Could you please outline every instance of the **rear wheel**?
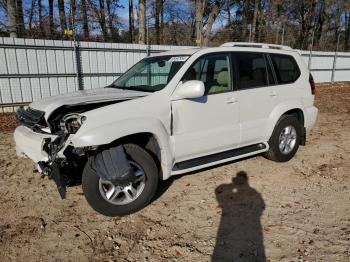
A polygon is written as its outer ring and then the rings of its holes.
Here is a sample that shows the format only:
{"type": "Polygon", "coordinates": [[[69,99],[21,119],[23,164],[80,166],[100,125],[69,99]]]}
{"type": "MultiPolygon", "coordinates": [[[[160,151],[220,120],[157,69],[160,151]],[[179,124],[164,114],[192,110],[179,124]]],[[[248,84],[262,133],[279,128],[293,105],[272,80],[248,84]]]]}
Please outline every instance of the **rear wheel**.
{"type": "Polygon", "coordinates": [[[139,210],[146,206],[152,199],[156,192],[158,184],[158,169],[152,157],[144,149],[137,145],[133,144],[126,144],[124,147],[127,158],[132,168],[135,179],[131,182],[125,185],[118,185],[102,179],[97,174],[91,158],[87,163],[84,169],[82,180],[82,185],[84,194],[87,201],[94,210],[106,216],[118,216],[130,214],[139,210]]]}
{"type": "Polygon", "coordinates": [[[280,119],[276,125],[272,135],[269,141],[270,149],[263,155],[269,159],[278,162],[285,162],[290,160],[294,156],[297,151],[299,147],[302,132],[302,127],[300,123],[296,117],[291,115],[283,115],[280,119]]]}

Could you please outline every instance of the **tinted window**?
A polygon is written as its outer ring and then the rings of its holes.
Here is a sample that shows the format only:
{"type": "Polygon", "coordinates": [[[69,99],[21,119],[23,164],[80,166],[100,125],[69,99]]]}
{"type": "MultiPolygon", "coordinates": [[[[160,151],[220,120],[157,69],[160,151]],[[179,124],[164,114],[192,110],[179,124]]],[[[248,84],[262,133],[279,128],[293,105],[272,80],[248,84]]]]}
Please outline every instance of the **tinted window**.
{"type": "Polygon", "coordinates": [[[217,55],[209,55],[201,58],[190,67],[183,77],[181,81],[198,80],[203,82],[205,86],[206,90],[206,94],[211,94],[220,93],[224,92],[231,91],[231,85],[230,74],[229,67],[230,69],[229,56],[227,55],[219,54],[217,55]]]}
{"type": "Polygon", "coordinates": [[[293,57],[292,56],[275,54],[270,54],[271,59],[275,70],[277,80],[279,84],[283,84],[292,83],[296,81],[300,75],[300,71],[293,57]]]}
{"type": "MultiPolygon", "coordinates": [[[[258,87],[267,86],[268,84],[268,72],[266,66],[266,61],[263,53],[236,53],[235,56],[237,75],[237,85],[238,89],[242,89],[258,87]]],[[[269,77],[272,79],[272,76],[269,77]]]]}

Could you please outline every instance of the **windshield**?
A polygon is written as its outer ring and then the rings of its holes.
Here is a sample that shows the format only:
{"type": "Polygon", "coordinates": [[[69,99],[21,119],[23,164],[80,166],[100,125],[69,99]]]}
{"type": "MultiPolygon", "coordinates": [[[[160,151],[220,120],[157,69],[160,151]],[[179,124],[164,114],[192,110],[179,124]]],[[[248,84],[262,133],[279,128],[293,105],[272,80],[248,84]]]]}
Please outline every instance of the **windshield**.
{"type": "Polygon", "coordinates": [[[146,58],[138,62],[109,86],[113,88],[125,89],[139,91],[155,92],[161,90],[166,86],[188,58],[190,56],[158,56],[156,57],[152,57],[146,58]]]}

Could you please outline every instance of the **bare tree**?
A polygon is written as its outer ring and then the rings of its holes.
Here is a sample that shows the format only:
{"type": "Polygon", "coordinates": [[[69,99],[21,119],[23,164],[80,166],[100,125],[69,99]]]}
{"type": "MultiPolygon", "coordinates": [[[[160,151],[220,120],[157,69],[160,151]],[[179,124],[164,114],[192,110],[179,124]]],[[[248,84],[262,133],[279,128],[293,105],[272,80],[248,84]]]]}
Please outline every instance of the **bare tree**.
{"type": "Polygon", "coordinates": [[[117,41],[118,39],[118,32],[114,25],[116,23],[115,19],[116,20],[115,16],[111,9],[111,0],[106,0],[107,8],[108,21],[108,25],[111,37],[111,38],[113,41],[117,41]]]}
{"type": "Polygon", "coordinates": [[[7,5],[8,23],[8,30],[11,38],[12,37],[17,37],[17,33],[16,16],[16,0],[7,0],[7,5]]]}
{"type": "Polygon", "coordinates": [[[32,0],[31,3],[31,7],[29,13],[29,21],[28,23],[30,32],[32,29],[33,23],[33,19],[35,8],[36,0],[32,0]]]}
{"type": "Polygon", "coordinates": [[[99,13],[99,21],[100,25],[103,35],[105,41],[109,40],[108,39],[108,35],[106,26],[105,15],[105,9],[104,0],[99,0],[99,8],[100,6],[99,13]]]}
{"type": "Polygon", "coordinates": [[[231,6],[231,0],[226,0],[226,10],[228,18],[227,17],[228,22],[228,26],[231,30],[233,25],[232,22],[231,6]]]}
{"type": "Polygon", "coordinates": [[[259,7],[259,2],[258,0],[254,0],[254,10],[252,24],[252,38],[251,40],[253,41],[257,38],[255,37],[256,31],[257,22],[259,7]]]}
{"type": "Polygon", "coordinates": [[[68,21],[69,19],[69,28],[73,30],[74,30],[75,19],[76,15],[76,0],[70,0],[70,13],[68,21]]]}
{"type": "Polygon", "coordinates": [[[130,42],[133,43],[134,41],[134,13],[133,0],[129,0],[129,30],[130,42]]]}
{"type": "Polygon", "coordinates": [[[160,34],[161,28],[160,23],[161,17],[160,17],[163,12],[163,0],[155,0],[155,22],[156,44],[160,44],[161,42],[161,32],[160,34]]]}
{"type": "Polygon", "coordinates": [[[345,17],[345,42],[344,47],[345,51],[350,51],[350,10],[346,12],[345,17]]]}
{"type": "MultiPolygon", "coordinates": [[[[38,0],[38,11],[39,21],[39,25],[41,37],[44,37],[45,35],[45,31],[43,19],[43,13],[42,4],[42,0],[38,0]]],[[[51,19],[50,21],[50,28],[51,26],[51,19]]]]}
{"type": "Polygon", "coordinates": [[[55,33],[54,17],[53,12],[54,14],[53,7],[53,1],[55,0],[48,0],[49,4],[49,22],[50,34],[52,37],[55,33]]]}
{"type": "Polygon", "coordinates": [[[16,3],[16,15],[17,33],[17,37],[24,37],[24,29],[25,29],[24,25],[23,8],[23,4],[22,0],[17,0],[16,3]]]}
{"type": "Polygon", "coordinates": [[[247,32],[249,16],[249,9],[250,1],[243,1],[242,18],[241,38],[244,41],[246,41],[247,37],[247,32]]]}
{"type": "Polygon", "coordinates": [[[146,42],[146,0],[139,0],[138,7],[138,16],[139,34],[139,44],[145,44],[146,42]]]}
{"type": "Polygon", "coordinates": [[[201,45],[202,37],[202,29],[203,11],[203,5],[202,0],[195,0],[195,31],[196,43],[197,45],[201,45]]]}
{"type": "Polygon", "coordinates": [[[62,34],[62,36],[67,28],[67,24],[64,5],[64,0],[58,0],[58,6],[60,21],[61,30],[62,34]]]}
{"type": "Polygon", "coordinates": [[[212,30],[213,25],[220,10],[221,6],[221,2],[220,0],[216,0],[214,4],[211,8],[205,30],[204,34],[203,41],[204,46],[208,46],[209,41],[210,37],[210,34],[212,30]]]}
{"type": "Polygon", "coordinates": [[[84,39],[87,40],[89,39],[89,25],[88,20],[87,9],[86,0],[81,0],[81,10],[83,21],[83,25],[84,39]]]}

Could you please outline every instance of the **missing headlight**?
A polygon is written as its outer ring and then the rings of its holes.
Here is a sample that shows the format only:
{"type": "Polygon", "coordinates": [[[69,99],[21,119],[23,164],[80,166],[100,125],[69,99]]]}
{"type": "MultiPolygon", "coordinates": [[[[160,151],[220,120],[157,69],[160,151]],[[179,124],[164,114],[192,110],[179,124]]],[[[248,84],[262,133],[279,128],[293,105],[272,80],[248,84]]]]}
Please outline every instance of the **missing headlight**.
{"type": "Polygon", "coordinates": [[[69,114],[65,116],[64,116],[60,122],[60,124],[61,130],[65,131],[67,133],[72,134],[76,133],[86,119],[86,117],[78,114],[69,114]]]}

